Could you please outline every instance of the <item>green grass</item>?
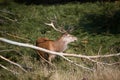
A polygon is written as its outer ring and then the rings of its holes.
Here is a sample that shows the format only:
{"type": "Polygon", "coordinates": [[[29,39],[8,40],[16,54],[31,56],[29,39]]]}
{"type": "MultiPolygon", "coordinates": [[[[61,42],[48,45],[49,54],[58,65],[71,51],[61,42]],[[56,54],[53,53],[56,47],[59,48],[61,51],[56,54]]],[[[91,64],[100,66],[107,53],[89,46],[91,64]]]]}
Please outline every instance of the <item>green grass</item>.
{"type": "MultiPolygon", "coordinates": [[[[66,29],[68,26],[72,26],[74,29],[72,33],[70,33],[77,37],[78,37],[78,41],[69,45],[69,49],[65,52],[71,53],[89,55],[98,55],[99,48],[100,49],[101,48],[99,55],[100,54],[105,54],[116,53],[120,52],[120,39],[119,28],[120,24],[119,23],[120,19],[119,15],[120,9],[119,3],[100,3],[96,2],[98,3],[83,3],[85,4],[75,3],[77,4],[70,3],[62,5],[26,5],[22,4],[10,3],[9,5],[5,6],[4,5],[0,6],[0,10],[3,10],[0,13],[0,37],[2,37],[20,42],[27,43],[35,45],[35,42],[38,37],[48,37],[48,38],[53,40],[57,39],[60,35],[60,34],[44,24],[45,22],[49,22],[46,17],[52,18],[55,14],[57,17],[57,26],[61,25],[61,24],[65,26],[66,29]],[[87,44],[80,42],[85,40],[89,41],[88,42],[87,44]],[[25,39],[23,39],[17,38],[12,36],[18,36],[25,39]],[[109,27],[110,25],[110,29],[104,30],[104,28],[109,27]],[[115,29],[117,31],[114,33],[115,29]],[[4,11],[9,11],[7,12],[3,12],[4,11]]],[[[50,71],[46,68],[42,66],[37,58],[38,57],[35,50],[27,48],[20,47],[12,45],[6,43],[0,42],[0,51],[9,49],[13,49],[13,51],[10,51],[0,52],[0,55],[4,55],[3,56],[24,66],[28,66],[32,67],[32,70],[27,73],[23,73],[20,69],[6,62],[7,61],[0,60],[0,63],[7,66],[7,67],[20,73],[19,75],[14,75],[10,72],[7,71],[3,69],[0,69],[0,76],[1,80],[55,80],[80,80],[84,77],[86,77],[90,80],[119,80],[120,76],[120,69],[119,71],[120,65],[109,66],[97,65],[97,70],[98,71],[92,72],[90,72],[83,69],[77,67],[60,58],[57,58],[53,63],[56,65],[57,69],[55,70],[50,70],[50,71]],[[56,72],[51,72],[51,71],[55,71],[56,72]]],[[[95,68],[96,66],[96,65],[91,62],[87,60],[75,58],[69,58],[79,63],[88,67],[95,68]]],[[[99,61],[108,62],[118,62],[120,61],[119,56],[117,57],[113,57],[109,58],[99,59],[99,61]]]]}

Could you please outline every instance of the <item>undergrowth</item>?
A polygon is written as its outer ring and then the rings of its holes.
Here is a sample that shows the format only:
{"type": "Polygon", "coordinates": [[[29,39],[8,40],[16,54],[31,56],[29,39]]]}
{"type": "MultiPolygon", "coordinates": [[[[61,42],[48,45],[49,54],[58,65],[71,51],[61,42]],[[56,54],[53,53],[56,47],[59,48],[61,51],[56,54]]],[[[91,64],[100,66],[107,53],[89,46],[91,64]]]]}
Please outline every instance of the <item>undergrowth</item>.
{"type": "MultiPolygon", "coordinates": [[[[3,37],[12,40],[20,42],[27,43],[35,45],[35,42],[38,37],[47,37],[50,39],[54,40],[58,38],[61,34],[53,30],[49,27],[44,24],[46,22],[50,22],[46,19],[48,18],[53,18],[55,14],[57,18],[57,26],[62,25],[60,26],[65,26],[65,28],[71,27],[74,29],[72,33],[70,33],[77,37],[78,37],[78,41],[69,45],[69,49],[65,52],[71,53],[89,55],[97,55],[110,54],[119,53],[120,51],[120,40],[119,27],[120,15],[119,17],[120,9],[119,2],[117,3],[101,3],[97,2],[95,3],[77,3],[73,4],[73,3],[54,5],[27,5],[21,4],[11,3],[6,6],[7,5],[1,5],[0,8],[0,37],[3,37]]],[[[2,64],[15,71],[19,72],[21,74],[15,75],[1,68],[0,69],[0,76],[1,80],[55,80],[119,80],[120,78],[120,66],[119,64],[110,66],[96,64],[84,59],[74,58],[69,57],[71,59],[78,63],[91,68],[97,69],[93,72],[85,70],[75,66],[60,58],[59,57],[55,59],[52,63],[56,65],[57,69],[53,70],[49,70],[45,67],[40,64],[38,55],[37,55],[35,50],[27,48],[20,47],[12,45],[6,43],[0,42],[0,55],[1,55],[13,61],[18,63],[23,66],[28,67],[28,73],[26,73],[22,72],[19,68],[12,65],[3,60],[0,60],[0,64],[2,64]]],[[[118,57],[114,57],[108,58],[98,59],[98,61],[106,62],[110,63],[119,62],[120,60],[119,55],[118,57]]]]}

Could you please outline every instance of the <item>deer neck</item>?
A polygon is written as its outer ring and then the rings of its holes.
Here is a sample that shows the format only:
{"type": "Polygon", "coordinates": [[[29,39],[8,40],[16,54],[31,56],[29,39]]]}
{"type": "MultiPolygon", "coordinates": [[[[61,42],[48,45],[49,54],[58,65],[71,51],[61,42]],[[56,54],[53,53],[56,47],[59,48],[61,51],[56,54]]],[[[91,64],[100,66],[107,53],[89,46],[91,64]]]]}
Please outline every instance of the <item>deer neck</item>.
{"type": "Polygon", "coordinates": [[[55,47],[57,52],[62,52],[66,50],[67,48],[68,43],[64,41],[62,40],[64,39],[59,38],[61,39],[56,40],[54,45],[55,47]]]}

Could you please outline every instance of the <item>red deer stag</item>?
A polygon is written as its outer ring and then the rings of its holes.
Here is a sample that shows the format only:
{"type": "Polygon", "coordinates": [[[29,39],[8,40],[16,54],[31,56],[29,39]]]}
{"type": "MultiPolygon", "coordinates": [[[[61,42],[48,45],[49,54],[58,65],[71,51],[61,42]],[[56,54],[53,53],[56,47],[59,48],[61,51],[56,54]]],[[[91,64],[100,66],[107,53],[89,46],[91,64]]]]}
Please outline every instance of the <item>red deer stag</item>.
{"type": "MultiPolygon", "coordinates": [[[[58,52],[62,52],[66,50],[69,43],[73,42],[77,40],[77,37],[74,36],[70,34],[68,34],[68,32],[64,30],[65,31],[60,30],[55,27],[53,22],[49,23],[51,24],[45,23],[45,24],[52,27],[53,29],[60,32],[61,33],[63,33],[62,36],[61,36],[56,40],[50,40],[47,38],[38,38],[36,41],[36,46],[40,47],[53,51],[58,52]]],[[[51,61],[57,56],[55,55],[49,54],[42,51],[38,51],[38,53],[41,59],[43,59],[42,62],[43,60],[51,63],[51,61]]]]}

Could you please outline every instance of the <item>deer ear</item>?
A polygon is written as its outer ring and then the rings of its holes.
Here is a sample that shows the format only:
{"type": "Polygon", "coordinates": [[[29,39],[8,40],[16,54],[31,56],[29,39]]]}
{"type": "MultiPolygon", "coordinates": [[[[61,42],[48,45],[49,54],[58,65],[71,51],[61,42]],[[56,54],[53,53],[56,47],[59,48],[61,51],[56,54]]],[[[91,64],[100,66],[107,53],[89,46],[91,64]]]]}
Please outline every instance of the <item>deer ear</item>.
{"type": "Polygon", "coordinates": [[[63,35],[68,35],[68,32],[64,32],[66,33],[63,33],[63,35]]]}
{"type": "Polygon", "coordinates": [[[71,33],[74,29],[74,27],[73,26],[69,26],[67,30],[68,33],[71,33]]]}

